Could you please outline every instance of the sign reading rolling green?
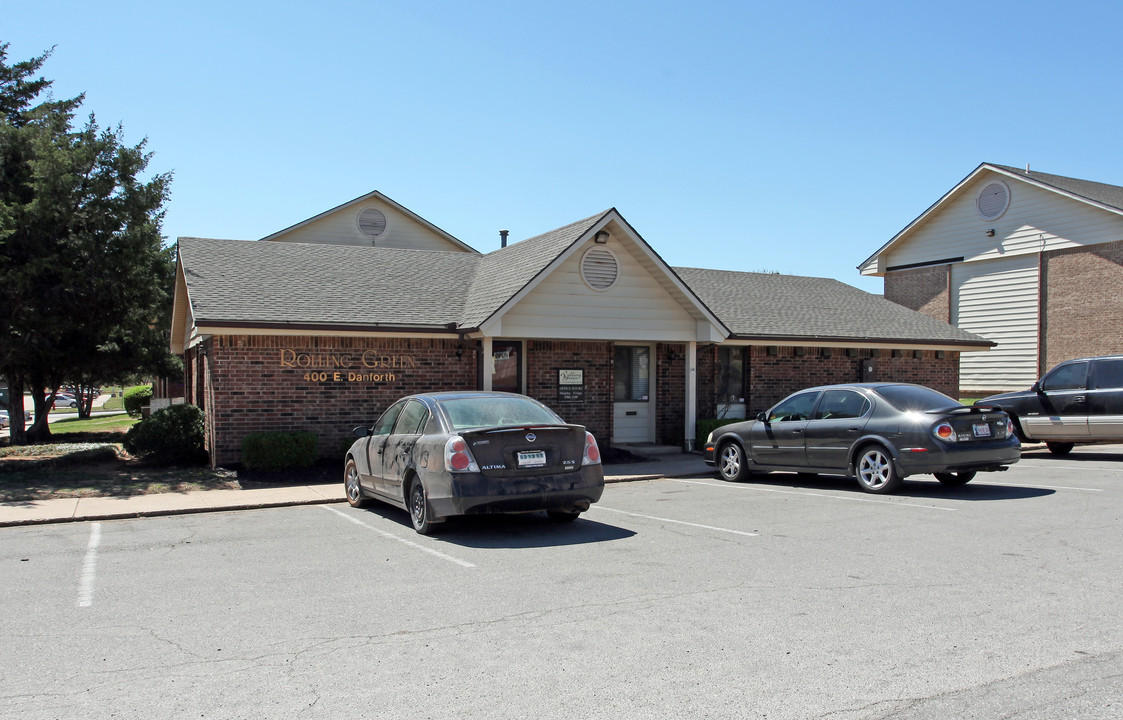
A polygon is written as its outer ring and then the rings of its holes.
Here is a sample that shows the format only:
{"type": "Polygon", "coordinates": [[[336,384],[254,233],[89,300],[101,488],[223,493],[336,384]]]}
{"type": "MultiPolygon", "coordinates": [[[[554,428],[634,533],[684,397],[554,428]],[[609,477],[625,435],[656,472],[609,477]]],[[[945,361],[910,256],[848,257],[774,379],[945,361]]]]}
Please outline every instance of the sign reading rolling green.
{"type": "Polygon", "coordinates": [[[374,350],[366,350],[361,353],[325,353],[301,351],[289,348],[282,348],[279,354],[279,367],[283,369],[305,370],[302,377],[307,382],[394,382],[397,378],[393,370],[417,368],[416,360],[410,356],[382,354],[374,350]]]}
{"type": "Polygon", "coordinates": [[[558,369],[558,402],[584,402],[585,398],[584,369],[558,369]]]}

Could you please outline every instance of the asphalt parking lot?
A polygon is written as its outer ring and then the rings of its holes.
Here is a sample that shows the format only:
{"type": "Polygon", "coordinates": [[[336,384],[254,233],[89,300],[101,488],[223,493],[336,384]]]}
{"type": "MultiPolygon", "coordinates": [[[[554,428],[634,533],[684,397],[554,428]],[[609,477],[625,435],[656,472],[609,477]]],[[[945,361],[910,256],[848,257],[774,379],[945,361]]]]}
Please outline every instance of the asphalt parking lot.
{"type": "Polygon", "coordinates": [[[730,485],[712,475],[609,485],[601,502],[573,525],[552,525],[542,515],[461,519],[431,538],[415,535],[404,512],[387,507],[356,511],[344,504],[0,529],[0,602],[7,611],[0,662],[0,716],[28,718],[118,717],[673,718],[1115,718],[1123,716],[1123,631],[1118,620],[1123,604],[1123,447],[1079,449],[1066,459],[1031,450],[1010,472],[982,475],[964,488],[946,488],[931,480],[908,482],[897,496],[861,494],[852,480],[779,474],[730,485]]]}

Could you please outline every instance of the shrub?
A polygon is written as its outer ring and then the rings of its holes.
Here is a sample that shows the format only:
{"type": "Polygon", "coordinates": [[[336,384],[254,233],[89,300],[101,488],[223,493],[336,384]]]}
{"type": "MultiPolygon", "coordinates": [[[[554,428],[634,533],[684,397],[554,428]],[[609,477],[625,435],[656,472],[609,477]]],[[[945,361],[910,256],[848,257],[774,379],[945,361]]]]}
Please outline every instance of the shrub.
{"type": "Polygon", "coordinates": [[[721,418],[719,419],[700,419],[696,421],[696,440],[695,449],[700,450],[704,449],[704,444],[709,433],[722,426],[738,422],[744,421],[744,418],[721,418]]]}
{"type": "Polygon", "coordinates": [[[194,464],[204,462],[207,458],[204,442],[205,423],[203,411],[193,405],[176,405],[161,410],[135,425],[126,433],[123,445],[129,453],[156,462],[168,464],[194,464]]]}
{"type": "Polygon", "coordinates": [[[253,433],[244,437],[242,443],[242,462],[245,468],[252,470],[275,470],[304,468],[313,465],[318,457],[318,437],[313,433],[301,431],[287,432],[269,432],[253,433]]]}
{"type": "Polygon", "coordinates": [[[123,391],[123,403],[125,411],[132,417],[140,417],[142,413],[142,407],[150,403],[152,396],[152,385],[131,386],[123,391]]]}

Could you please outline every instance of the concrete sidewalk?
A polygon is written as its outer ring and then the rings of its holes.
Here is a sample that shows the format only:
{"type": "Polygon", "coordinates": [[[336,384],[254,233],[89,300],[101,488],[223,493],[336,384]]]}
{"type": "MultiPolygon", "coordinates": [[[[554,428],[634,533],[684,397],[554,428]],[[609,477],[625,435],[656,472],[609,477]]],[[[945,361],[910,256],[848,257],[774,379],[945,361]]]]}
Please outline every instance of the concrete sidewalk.
{"type": "MultiPolygon", "coordinates": [[[[116,497],[76,498],[0,503],[0,527],[9,526],[115,519],[312,504],[337,503],[346,501],[341,477],[340,483],[245,490],[213,490],[116,497]]],[[[699,455],[680,453],[638,463],[604,465],[606,483],[699,475],[712,472],[699,455]]]]}

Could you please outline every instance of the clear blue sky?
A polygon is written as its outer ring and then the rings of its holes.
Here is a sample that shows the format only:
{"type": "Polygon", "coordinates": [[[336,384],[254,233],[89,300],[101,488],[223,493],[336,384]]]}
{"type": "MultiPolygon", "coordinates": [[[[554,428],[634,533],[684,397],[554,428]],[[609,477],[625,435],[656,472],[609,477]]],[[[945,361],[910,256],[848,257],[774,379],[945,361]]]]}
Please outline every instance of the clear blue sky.
{"type": "Polygon", "coordinates": [[[669,264],[832,277],[875,293],[882,281],[860,277],[855,267],[984,160],[1123,186],[1121,2],[585,2],[210,2],[23,2],[0,11],[0,40],[10,42],[9,63],[57,46],[44,71],[59,98],[86,92],[85,108],[103,124],[122,123],[129,143],[148,137],[152,171],[175,171],[164,227],[165,235],[257,239],[372,190],[379,190],[479,250],[495,249],[501,227],[520,240],[615,206],[669,264]]]}

